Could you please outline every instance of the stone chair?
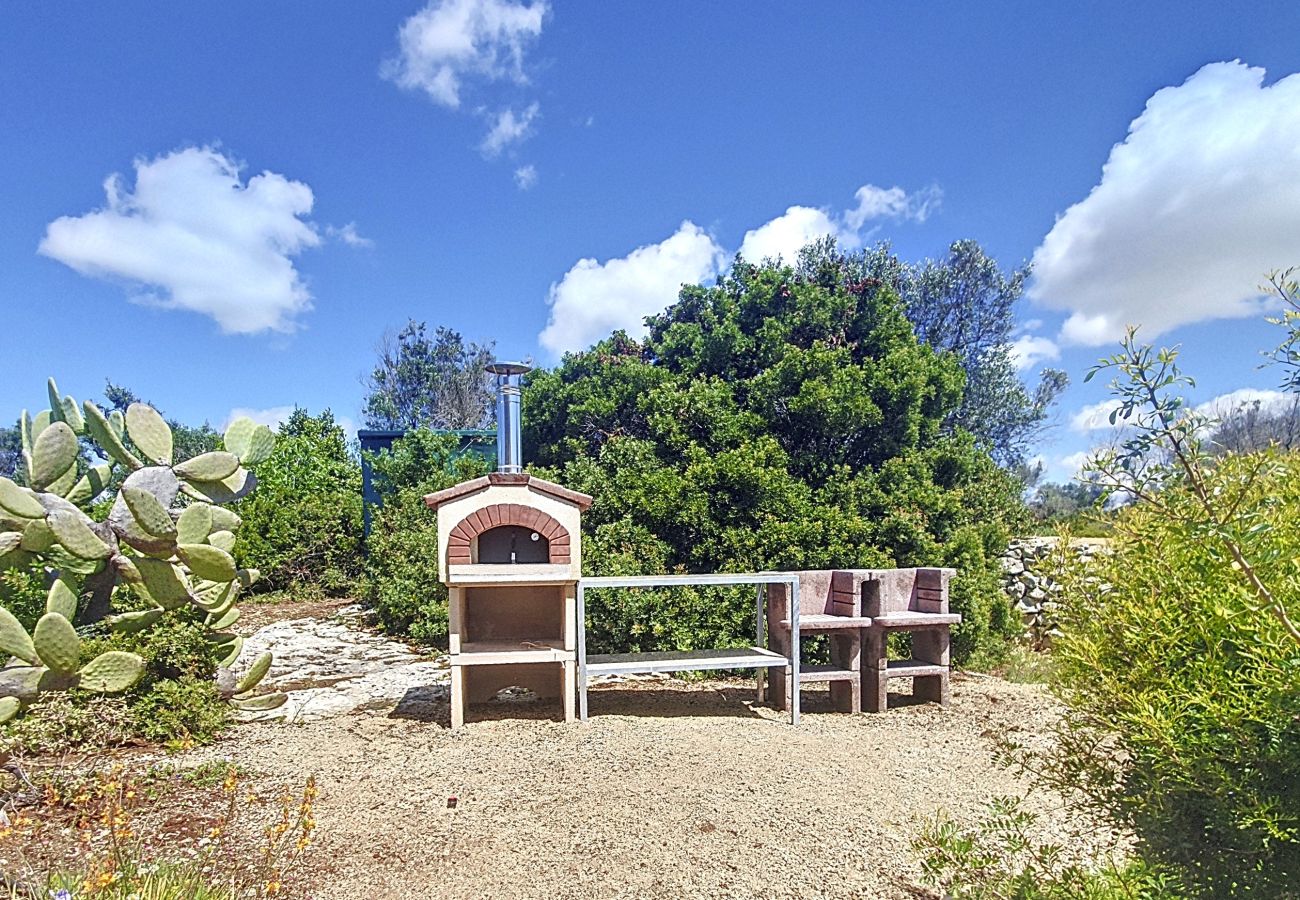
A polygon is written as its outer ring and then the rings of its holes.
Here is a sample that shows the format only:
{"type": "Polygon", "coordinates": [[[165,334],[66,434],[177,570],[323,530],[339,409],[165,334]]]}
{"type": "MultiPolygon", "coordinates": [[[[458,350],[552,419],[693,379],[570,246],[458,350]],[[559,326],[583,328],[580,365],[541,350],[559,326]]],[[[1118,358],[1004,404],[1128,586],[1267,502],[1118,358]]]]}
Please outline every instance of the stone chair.
{"type": "Polygon", "coordinates": [[[874,570],[862,579],[854,573],[834,573],[840,577],[839,587],[861,596],[861,613],[871,621],[863,630],[862,688],[862,710],[869,712],[881,712],[887,709],[887,683],[890,678],[912,677],[914,698],[946,705],[949,700],[950,650],[950,627],[961,622],[961,616],[949,612],[948,585],[956,570],[944,568],[874,570]],[[911,632],[912,659],[889,661],[887,652],[888,634],[902,631],[911,632]]]}
{"type": "MultiPolygon", "coordinates": [[[[861,615],[861,592],[836,589],[838,572],[816,570],[795,572],[799,577],[800,635],[802,640],[812,635],[827,634],[830,647],[830,664],[800,666],[799,684],[829,682],[832,704],[838,712],[857,712],[861,707],[861,658],[863,630],[871,621],[861,615]]],[[[789,656],[792,627],[790,585],[768,585],[766,611],[769,649],[789,656]]],[[[772,701],[776,709],[788,709],[793,697],[793,679],[791,669],[771,669],[773,681],[780,679],[781,684],[773,684],[772,701]]],[[[764,699],[765,671],[759,671],[759,702],[764,699]]]]}

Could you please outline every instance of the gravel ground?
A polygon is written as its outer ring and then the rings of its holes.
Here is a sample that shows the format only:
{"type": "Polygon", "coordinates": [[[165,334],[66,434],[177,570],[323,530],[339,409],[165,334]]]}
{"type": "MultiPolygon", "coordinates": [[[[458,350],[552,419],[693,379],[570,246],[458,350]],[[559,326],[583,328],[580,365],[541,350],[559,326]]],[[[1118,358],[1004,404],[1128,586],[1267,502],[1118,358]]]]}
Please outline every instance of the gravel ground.
{"type": "MultiPolygon", "coordinates": [[[[384,714],[367,712],[306,724],[265,723],[240,728],[229,741],[190,755],[194,762],[214,755],[229,756],[263,777],[290,782],[318,774],[317,841],[309,876],[312,898],[540,897],[926,898],[910,841],[924,820],[942,808],[959,820],[971,818],[994,795],[1022,792],[1027,783],[991,760],[997,737],[1039,737],[1054,711],[1042,688],[987,678],[954,678],[952,705],[945,709],[891,695],[897,707],[882,715],[831,713],[826,692],[807,691],[803,724],[795,730],[775,710],[752,706],[752,683],[659,681],[618,684],[592,690],[590,722],[565,726],[553,706],[495,701],[458,734],[448,731],[446,703],[384,714]]],[[[1057,831],[1064,821],[1048,797],[1037,795],[1044,835],[1057,831]]]]}

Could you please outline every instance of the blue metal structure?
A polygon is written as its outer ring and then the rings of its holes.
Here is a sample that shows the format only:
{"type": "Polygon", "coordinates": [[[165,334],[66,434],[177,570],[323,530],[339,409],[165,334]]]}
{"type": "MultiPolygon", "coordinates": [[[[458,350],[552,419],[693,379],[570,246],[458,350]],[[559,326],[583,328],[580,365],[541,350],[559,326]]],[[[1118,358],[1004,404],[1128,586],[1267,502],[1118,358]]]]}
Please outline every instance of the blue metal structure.
{"type": "MultiPolygon", "coordinates": [[[[369,536],[371,525],[371,505],[382,505],[382,496],[374,484],[368,453],[387,451],[395,441],[405,436],[406,430],[358,430],[357,435],[360,446],[363,481],[363,512],[364,534],[369,536]]],[[[473,453],[495,465],[497,461],[496,429],[463,429],[459,430],[436,430],[435,434],[454,434],[459,440],[458,455],[473,453]]]]}

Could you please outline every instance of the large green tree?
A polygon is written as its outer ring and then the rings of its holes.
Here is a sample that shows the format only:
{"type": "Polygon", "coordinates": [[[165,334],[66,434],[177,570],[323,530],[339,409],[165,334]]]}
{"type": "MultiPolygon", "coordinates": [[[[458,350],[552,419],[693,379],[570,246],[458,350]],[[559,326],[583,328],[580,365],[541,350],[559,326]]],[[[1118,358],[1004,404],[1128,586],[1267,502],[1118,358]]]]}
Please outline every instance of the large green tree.
{"type": "Polygon", "coordinates": [[[368,428],[402,430],[422,427],[436,429],[465,429],[489,427],[492,418],[493,392],[484,367],[492,360],[493,344],[467,343],[458,332],[439,326],[430,337],[425,323],[412,320],[396,335],[386,334],[378,347],[378,360],[370,376],[365,379],[366,394],[362,415],[368,428]]]}
{"type": "MultiPolygon", "coordinates": [[[[557,369],[532,373],[524,392],[524,442],[529,459],[569,486],[593,494],[596,502],[584,518],[584,566],[590,572],[715,571],[955,564],[954,606],[967,617],[955,639],[959,658],[993,647],[1014,621],[997,579],[992,556],[1023,519],[1017,484],[964,429],[945,425],[962,402],[964,375],[960,360],[917,339],[894,290],[863,273],[862,260],[825,247],[804,257],[797,269],[739,262],[715,287],[685,286],[675,304],[651,319],[644,342],[619,332],[584,352],[568,355],[557,369]]],[[[648,605],[634,598],[592,602],[593,643],[613,650],[745,639],[753,601],[709,592],[677,592],[648,605]]]]}
{"type": "Polygon", "coordinates": [[[1013,467],[1022,462],[1029,447],[1047,424],[1050,410],[1068,381],[1063,371],[1044,368],[1032,387],[1022,382],[1014,357],[1015,307],[1021,298],[1029,271],[1026,266],[1008,273],[973,240],[954,241],[945,258],[910,264],[899,259],[886,242],[848,259],[856,277],[882,281],[897,291],[918,337],[936,349],[951,353],[959,360],[966,375],[966,386],[961,401],[948,414],[947,425],[973,434],[1003,466],[1013,467]]]}

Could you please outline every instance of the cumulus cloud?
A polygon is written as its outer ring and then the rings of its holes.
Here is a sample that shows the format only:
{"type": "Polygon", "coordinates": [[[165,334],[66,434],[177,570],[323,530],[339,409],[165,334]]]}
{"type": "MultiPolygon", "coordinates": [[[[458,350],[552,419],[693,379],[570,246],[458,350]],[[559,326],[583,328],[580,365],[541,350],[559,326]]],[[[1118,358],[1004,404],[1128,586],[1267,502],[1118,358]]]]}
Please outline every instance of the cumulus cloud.
{"type": "Polygon", "coordinates": [[[744,234],[739,251],[740,255],[751,262],[760,262],[765,259],[780,259],[790,265],[796,261],[800,250],[810,242],[826,236],[834,237],[841,246],[852,249],[862,245],[864,227],[870,222],[882,219],[907,220],[919,223],[925,221],[941,201],[942,191],[935,185],[910,194],[897,186],[886,189],[867,183],[854,192],[857,205],[837,215],[826,209],[798,205],[789,207],[783,214],[744,234]]]}
{"type": "MultiPolygon", "coordinates": [[[[1258,403],[1266,411],[1280,411],[1289,407],[1296,400],[1293,395],[1270,389],[1241,388],[1218,395],[1192,407],[1196,413],[1213,418],[1221,418],[1242,407],[1258,403]]],[[[1109,399],[1080,408],[1071,418],[1070,427],[1076,432],[1088,432],[1121,429],[1125,426],[1125,420],[1119,418],[1114,425],[1109,420],[1111,412],[1119,407],[1119,400],[1109,399]]]]}
{"type": "Polygon", "coordinates": [[[536,101],[517,115],[513,109],[504,109],[491,118],[493,123],[480,146],[480,150],[486,158],[494,158],[510,145],[524,140],[531,135],[534,121],[539,116],[539,104],[536,101]]]}
{"type": "Polygon", "coordinates": [[[285,405],[265,408],[237,407],[231,409],[222,426],[223,432],[235,419],[246,417],[258,424],[266,425],[274,430],[290,418],[296,407],[292,405],[285,405]]]}
{"type": "Polygon", "coordinates": [[[1042,362],[1059,359],[1060,354],[1059,347],[1050,339],[1040,336],[1026,334],[1014,339],[1010,349],[1011,357],[1017,371],[1023,371],[1035,368],[1042,362]]]}
{"type": "Polygon", "coordinates": [[[527,4],[503,0],[432,0],[425,7],[406,20],[399,29],[399,55],[384,64],[380,74],[406,89],[423,91],[436,103],[454,109],[460,106],[462,85],[467,79],[478,78],[487,81],[508,80],[521,84],[527,81],[523,66],[525,47],[540,35],[549,7],[545,0],[527,4]]]}
{"type": "MultiPolygon", "coordinates": [[[[258,424],[265,424],[273,430],[278,430],[290,417],[297,407],[293,405],[285,405],[264,408],[236,407],[231,409],[221,427],[222,432],[237,418],[246,417],[258,424]]],[[[335,415],[335,421],[343,430],[349,441],[355,439],[357,429],[354,421],[348,417],[335,415]]]]}
{"type": "Polygon", "coordinates": [[[941,202],[943,192],[935,185],[910,194],[897,186],[886,189],[868,183],[856,190],[857,207],[846,211],[844,218],[849,227],[856,231],[869,221],[883,218],[911,220],[920,223],[925,221],[941,202]]]}
{"type": "Polygon", "coordinates": [[[350,222],[340,227],[330,225],[325,229],[328,237],[338,240],[349,246],[359,248],[369,248],[374,246],[374,241],[361,235],[354,222],[350,222]]]}
{"type": "Polygon", "coordinates": [[[539,176],[536,168],[532,163],[515,169],[514,176],[517,187],[521,190],[525,191],[530,189],[536,185],[539,176]]]}
{"type": "MultiPolygon", "coordinates": [[[[724,251],[709,235],[688,220],[667,240],[636,249],[627,256],[600,263],[593,259],[579,260],[550,291],[551,315],[538,341],[551,352],[580,349],[619,327],[638,335],[644,332],[642,319],[674,302],[682,283],[698,283],[721,272],[724,251]]],[[[883,189],[868,184],[856,191],[857,206],[838,215],[826,209],[795,205],[770,221],[744,233],[738,254],[755,264],[769,258],[794,264],[802,247],[822,237],[831,235],[846,249],[861,245],[863,225],[881,217],[924,219],[939,201],[937,186],[910,196],[899,188],[883,189]]]]}
{"type": "Polygon", "coordinates": [[[292,260],[305,248],[320,245],[321,237],[305,218],[315,202],[309,186],[269,171],[242,181],[238,164],[211,147],[183,149],[151,160],[136,159],[134,190],[117,174],[105,180],[106,205],[81,216],[64,216],[49,224],[38,251],[86,276],[121,279],[131,285],[132,300],[171,309],[183,309],[212,317],[225,333],[289,332],[296,328],[296,317],[310,309],[313,301],[292,260]]]}
{"type": "Polygon", "coordinates": [[[781,259],[790,264],[795,263],[799,252],[806,244],[825,236],[834,236],[841,244],[855,246],[857,242],[856,234],[836,222],[825,210],[802,206],[791,206],[781,215],[745,233],[739,252],[742,257],[756,263],[768,258],[781,259]]]}
{"type": "Polygon", "coordinates": [[[685,220],[674,234],[662,241],[637,248],[627,255],[602,263],[593,258],[580,259],[549,291],[548,302],[551,308],[548,324],[538,337],[541,345],[553,353],[580,349],[620,328],[638,336],[644,333],[644,317],[660,311],[675,300],[682,285],[698,283],[716,274],[724,261],[723,249],[701,227],[685,220]]]}
{"type": "Polygon", "coordinates": [[[1295,396],[1274,390],[1249,388],[1241,388],[1218,396],[1195,407],[1197,413],[1215,418],[1221,418],[1230,414],[1240,408],[1258,403],[1264,412],[1279,412],[1289,407],[1295,400],[1295,396]]]}
{"type": "Polygon", "coordinates": [[[1112,148],[1098,185],[1060,217],[1034,254],[1029,296],[1046,307],[1070,312],[1060,338],[1074,344],[1096,345],[1116,341],[1128,324],[1140,324],[1147,338],[1191,322],[1256,315],[1261,307],[1257,286],[1267,271],[1295,262],[1300,224],[1300,73],[1265,87],[1263,70],[1235,62],[1208,64],[1180,85],[1158,90],[1130,126],[1125,140],[1112,148]]]}

